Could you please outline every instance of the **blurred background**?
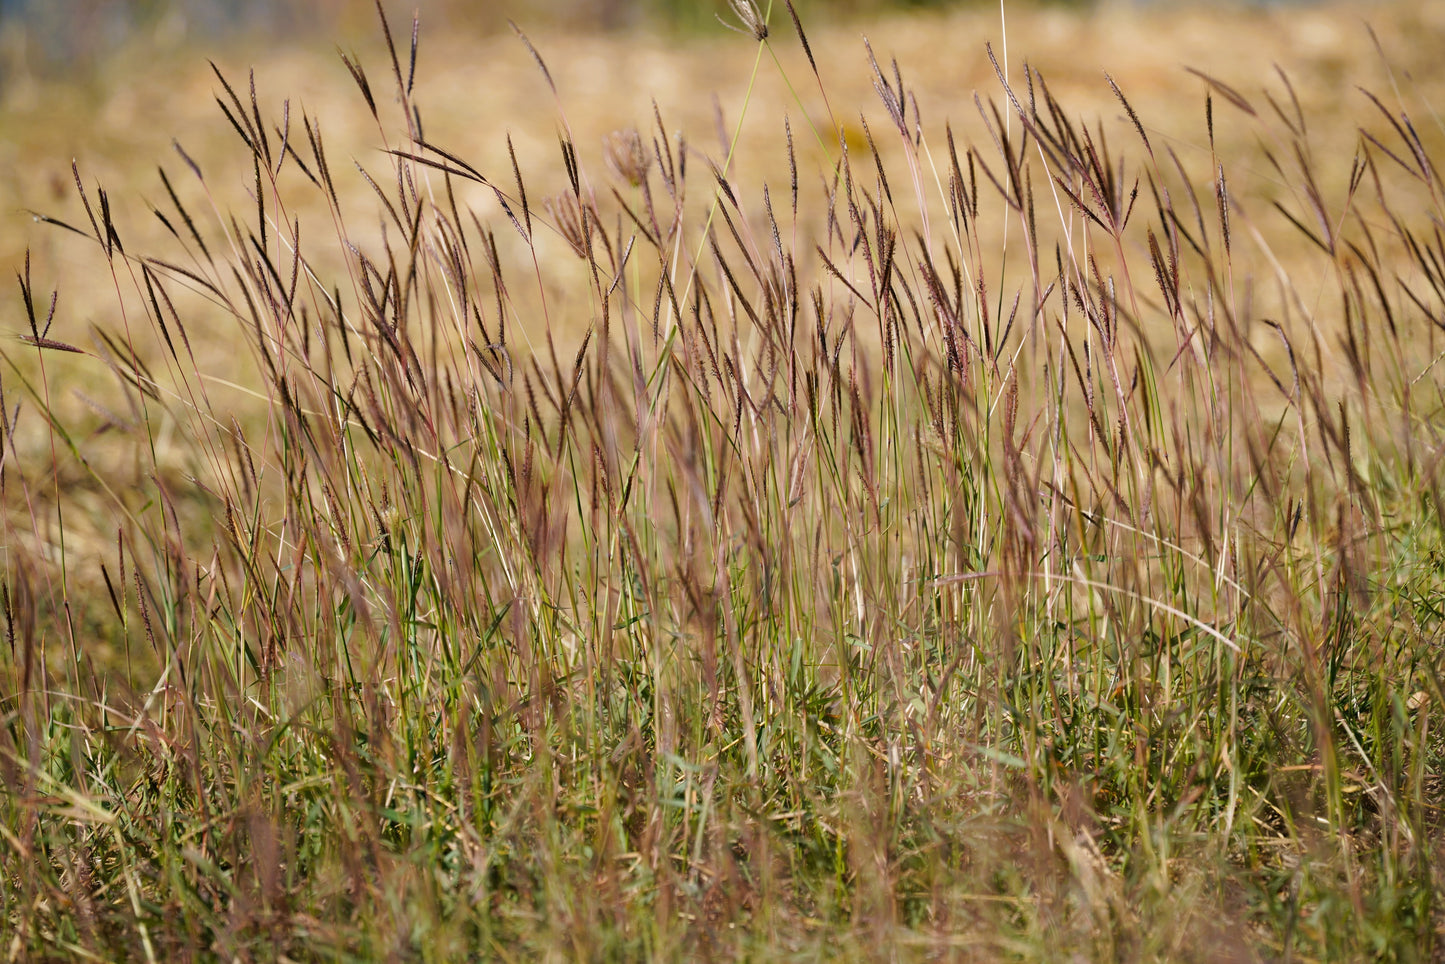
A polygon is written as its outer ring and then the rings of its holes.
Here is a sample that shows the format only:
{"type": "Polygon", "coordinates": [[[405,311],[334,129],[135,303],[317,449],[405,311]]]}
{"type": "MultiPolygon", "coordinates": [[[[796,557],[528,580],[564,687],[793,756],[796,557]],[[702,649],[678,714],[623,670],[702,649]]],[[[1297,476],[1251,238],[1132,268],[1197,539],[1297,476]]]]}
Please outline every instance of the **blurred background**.
{"type": "MultiPolygon", "coordinates": [[[[653,126],[654,106],[694,151],[724,156],[721,142],[743,114],[741,178],[757,189],[790,176],[778,138],[791,115],[807,172],[824,160],[807,127],[818,124],[817,145],[841,135],[861,147],[860,114],[881,108],[860,36],[866,33],[881,60],[897,59],[931,129],[954,124],[961,139],[990,142],[971,92],[997,95],[997,80],[984,46],[1012,54],[1015,79],[1024,60],[1048,75],[1050,87],[1085,118],[1120,120],[1118,101],[1102,76],[1106,68],[1151,125],[1150,138],[1174,144],[1187,163],[1212,157],[1199,134],[1205,83],[1184,66],[1203,69],[1253,97],[1266,84],[1287,102],[1295,94],[1311,117],[1332,118],[1343,108],[1374,111],[1356,89],[1395,90],[1403,77],[1445,98],[1439,50],[1445,35],[1445,0],[1005,0],[1007,35],[998,0],[796,0],[822,76],[793,90],[786,79],[806,80],[811,72],[780,0],[771,0],[777,62],[753,77],[755,45],[717,22],[738,23],[725,0],[381,0],[403,48],[414,10],[422,20],[417,86],[430,140],[454,150],[486,172],[510,171],[512,149],[540,195],[562,190],[566,179],[558,157],[557,126],[563,113],[584,161],[602,167],[604,138],[620,128],[653,126]],[[554,99],[527,51],[506,26],[510,17],[523,26],[544,54],[558,88],[554,99]],[[1275,64],[1289,72],[1294,91],[1283,93],[1275,64]]],[[[253,166],[214,102],[220,87],[209,63],[241,85],[254,69],[262,109],[277,112],[287,103],[326,123],[328,153],[382,168],[378,128],[336,52],[338,46],[365,63],[378,90],[390,86],[373,0],[0,0],[0,278],[14,276],[28,251],[59,275],[85,273],[64,233],[35,223],[29,211],[83,220],[71,163],[109,191],[112,208],[137,247],[160,229],[151,213],[159,165],[178,166],[174,138],[205,171],[219,209],[247,202],[253,166]]],[[[1234,191],[1276,192],[1270,161],[1259,155],[1250,126],[1220,124],[1221,146],[1240,151],[1234,191]]],[[[1321,125],[1311,144],[1331,161],[1322,178],[1345,181],[1359,134],[1354,123],[1321,125]]],[[[111,309],[107,286],[70,284],[65,301],[77,322],[111,309]]],[[[341,181],[370,205],[370,185],[352,171],[341,181]]],[[[390,98],[381,98],[385,127],[398,123],[390,98]]]]}
{"type": "MultiPolygon", "coordinates": [[[[232,38],[253,41],[315,38],[345,42],[354,37],[368,37],[374,21],[372,0],[39,0],[0,0],[0,81],[18,74],[45,75],[82,70],[108,53],[138,45],[171,49],[182,43],[232,38]]],[[[641,27],[662,31],[690,31],[715,24],[715,16],[726,9],[726,0],[383,0],[390,16],[402,22],[417,10],[430,25],[444,22],[454,29],[490,32],[504,28],[510,16],[535,27],[548,26],[592,30],[616,30],[641,27]]],[[[796,0],[796,5],[814,24],[822,17],[850,18],[888,10],[980,6],[998,8],[997,0],[796,0]]],[[[1178,0],[1118,0],[1126,5],[1185,6],[1178,0]]],[[[1094,0],[1045,0],[1050,6],[1092,6],[1094,0]]],[[[1307,0],[1244,0],[1243,5],[1272,6],[1307,0]]],[[[1039,5],[1009,0],[1010,7],[1039,5]]]]}

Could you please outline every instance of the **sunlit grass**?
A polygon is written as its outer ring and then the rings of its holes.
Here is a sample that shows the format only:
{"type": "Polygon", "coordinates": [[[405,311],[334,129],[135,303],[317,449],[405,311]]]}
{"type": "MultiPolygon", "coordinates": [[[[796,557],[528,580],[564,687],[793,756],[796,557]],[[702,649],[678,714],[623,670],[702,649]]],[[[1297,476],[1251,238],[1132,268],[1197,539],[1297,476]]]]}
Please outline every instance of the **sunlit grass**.
{"type": "Polygon", "coordinates": [[[150,193],[163,241],[138,248],[78,164],[75,203],[53,228],[114,294],[93,327],[50,306],[44,262],[21,269],[20,337],[3,351],[6,646],[0,659],[0,899],[13,957],[763,957],[1022,959],[1429,959],[1439,926],[1439,650],[1445,570],[1438,481],[1444,280],[1437,123],[1404,86],[1344,117],[1311,115],[1282,72],[1267,95],[1240,91],[1201,66],[1191,140],[1163,133],[1125,84],[1097,81],[1117,116],[1080,115],[1011,49],[977,51],[997,73],[968,127],[933,123],[903,64],[876,45],[855,61],[875,100],[843,100],[792,17],[741,6],[749,92],[709,139],[656,113],[589,161],[547,43],[522,45],[556,104],[557,145],[480,163],[432,131],[411,32],[392,28],[379,60],[350,61],[352,119],[323,116],[218,70],[219,129],[236,155],[220,177],[184,143],[150,193]],[[757,83],[790,99],[765,156],[745,129],[757,83]],[[362,120],[383,148],[356,159],[330,148],[327,131],[362,120]]]}

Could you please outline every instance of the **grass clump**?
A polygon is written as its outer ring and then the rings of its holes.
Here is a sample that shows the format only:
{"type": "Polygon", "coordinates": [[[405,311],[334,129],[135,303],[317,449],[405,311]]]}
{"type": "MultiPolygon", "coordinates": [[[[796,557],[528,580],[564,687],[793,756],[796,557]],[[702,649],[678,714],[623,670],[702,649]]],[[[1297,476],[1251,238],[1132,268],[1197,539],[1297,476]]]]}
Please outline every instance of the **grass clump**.
{"type": "MultiPolygon", "coordinates": [[[[557,171],[481,170],[427,136],[418,102],[415,30],[387,35],[390,97],[359,62],[345,62],[387,151],[350,193],[318,119],[218,74],[219,107],[253,174],[236,201],[183,151],[154,211],[174,242],[160,257],[127,248],[105,192],[75,173],[81,215],[59,225],[88,240],[117,291],[118,319],[78,332],[23,272],[24,345],[4,351],[5,629],[0,666],[0,900],[10,957],[807,957],[1176,959],[1427,958],[1437,951],[1441,740],[1435,732],[1445,563],[1440,481],[1441,190],[1431,142],[1402,109],[1372,98],[1346,177],[1318,162],[1288,81],[1258,104],[1206,75],[1201,165],[1152,140],[1122,90],[1118,124],[1085,124],[1028,67],[977,104],[987,135],[973,142],[923,124],[901,68],[867,55],[883,114],[850,140],[826,99],[779,135],[782,181],[753,190],[726,123],[713,150],[654,120],[608,139],[605,172],[587,169],[561,115],[557,171]],[[1213,132],[1224,123],[1257,125],[1282,191],[1266,210],[1241,202],[1213,132]],[[807,137],[828,160],[811,173],[797,159],[807,137]]],[[[742,2],[733,6],[763,54],[805,32],[742,2]]]]}

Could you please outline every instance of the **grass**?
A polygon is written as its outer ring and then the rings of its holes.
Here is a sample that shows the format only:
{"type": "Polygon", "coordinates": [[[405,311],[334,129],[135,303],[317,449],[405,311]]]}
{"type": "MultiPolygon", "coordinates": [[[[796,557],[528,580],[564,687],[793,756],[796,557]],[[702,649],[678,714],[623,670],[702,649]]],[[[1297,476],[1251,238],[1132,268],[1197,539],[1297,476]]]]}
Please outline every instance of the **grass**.
{"type": "Polygon", "coordinates": [[[1109,123],[1080,115],[1002,48],[972,136],[920,120],[908,73],[874,46],[855,61],[878,100],[858,122],[787,10],[735,5],[757,83],[781,73],[794,116],[763,158],[743,132],[751,98],[710,143],[663,114],[608,139],[600,165],[578,138],[546,44],[522,40],[557,101],[554,159],[475,164],[430,132],[410,32],[391,24],[379,68],[348,59],[354,108],[386,150],[356,177],[324,133],[338,124],[219,70],[214,83],[239,185],[183,152],[151,190],[165,242],[148,255],[114,214],[120,204],[77,168],[75,204],[52,228],[94,262],[114,305],[88,332],[49,297],[40,263],[21,268],[21,340],[3,350],[4,631],[0,660],[0,915],[11,959],[533,958],[1430,959],[1438,954],[1442,742],[1436,731],[1445,573],[1441,486],[1442,186],[1433,161],[1445,132],[1405,79],[1349,119],[1310,116],[1284,72],[1265,95],[1201,77],[1195,152],[1179,152],[1119,86],[1109,123]],[[1269,189],[1235,190],[1264,168],[1269,189]],[[1230,149],[1257,142],[1237,171],[1230,149]]]}

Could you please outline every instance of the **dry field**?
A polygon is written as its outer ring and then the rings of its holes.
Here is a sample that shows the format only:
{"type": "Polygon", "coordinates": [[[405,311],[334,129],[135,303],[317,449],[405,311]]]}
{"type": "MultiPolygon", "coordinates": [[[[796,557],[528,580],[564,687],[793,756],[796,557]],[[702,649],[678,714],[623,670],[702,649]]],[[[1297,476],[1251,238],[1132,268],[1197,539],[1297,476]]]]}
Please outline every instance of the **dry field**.
{"type": "Polygon", "coordinates": [[[1289,6],[1271,10],[988,8],[839,22],[738,2],[728,32],[486,35],[396,20],[335,50],[296,45],[126,51],[80,74],[15,79],[0,102],[0,262],[22,283],[6,298],[0,360],[0,617],[0,953],[13,959],[660,958],[1220,960],[1433,959],[1442,952],[1441,655],[1444,612],[1445,188],[1443,3],[1289,6]]]}
{"type": "MultiPolygon", "coordinates": [[[[1348,176],[1359,125],[1374,121],[1360,89],[1417,97],[1427,119],[1445,84],[1433,44],[1445,29],[1445,4],[1308,5],[1274,10],[1138,9],[1120,3],[1092,12],[1010,5],[1007,22],[992,8],[834,24],[820,16],[806,27],[829,99],[824,102],[798,43],[779,43],[774,54],[797,88],[796,97],[769,54],[747,99],[754,58],[749,39],[721,28],[702,36],[536,34],[557,83],[560,107],[528,53],[513,35],[455,36],[442,24],[424,24],[415,99],[425,112],[428,138],[489,173],[510,170],[505,139],[510,133],[521,165],[547,194],[561,190],[566,179],[556,146],[559,123],[569,124],[581,158],[601,170],[604,137],[624,127],[649,128],[655,102],[668,126],[706,155],[720,160],[717,109],[721,107],[730,135],[746,101],[736,176],[748,191],[789,177],[781,133],[785,115],[796,125],[804,181],[814,185],[827,169],[804,115],[832,142],[831,113],[861,148],[860,113],[877,128],[883,118],[862,42],[867,39],[883,62],[896,58],[934,138],[950,123],[961,141],[987,139],[973,96],[1002,97],[985,46],[991,44],[1017,84],[1025,63],[1037,68],[1063,103],[1091,123],[1103,119],[1122,143],[1124,115],[1103,74],[1109,73],[1123,90],[1159,146],[1171,145],[1191,170],[1211,166],[1203,125],[1205,83],[1186,68],[1207,72],[1250,98],[1266,116],[1262,126],[1222,106],[1218,154],[1230,158],[1235,191],[1245,199],[1289,197],[1289,187],[1260,151],[1279,130],[1261,93],[1267,90],[1288,108],[1278,69],[1287,72],[1306,118],[1323,188],[1337,188],[1348,176]]],[[[19,267],[27,246],[51,265],[65,261],[61,237],[32,227],[26,209],[77,216],[70,161],[108,188],[122,224],[144,236],[153,229],[146,203],[160,200],[156,166],[176,167],[175,139],[208,171],[224,207],[246,189],[250,164],[233,150],[232,132],[214,105],[219,86],[208,62],[213,61],[237,84],[254,68],[262,101],[278,108],[284,98],[320,119],[339,156],[375,165],[383,140],[332,46],[280,45],[278,49],[169,49],[157,58],[132,50],[85,72],[78,83],[36,78],[13,81],[0,108],[0,187],[6,199],[0,250],[8,275],[19,267]]],[[[94,293],[78,284],[66,291],[81,319],[111,303],[109,285],[94,293]]],[[[370,33],[349,38],[375,71],[384,62],[370,33]]],[[[364,197],[371,193],[360,177],[346,174],[337,187],[364,197]]],[[[1419,130],[1431,147],[1442,137],[1433,121],[1419,130]]],[[[879,138],[886,158],[899,152],[895,142],[879,138]]]]}
{"type": "MultiPolygon", "coordinates": [[[[737,159],[728,172],[744,203],[791,180],[783,124],[792,123],[802,192],[795,239],[820,231],[839,126],[860,158],[877,151],[886,168],[904,164],[900,140],[881,136],[868,146],[859,118],[877,132],[889,126],[867,61],[866,41],[883,64],[896,59],[936,151],[948,126],[961,144],[988,144],[991,137],[976,99],[1006,105],[989,45],[1014,84],[1024,84],[1024,65],[1037,70],[1064,106],[1086,124],[1103,124],[1114,148],[1132,154],[1132,129],[1107,78],[1119,85],[1159,150],[1172,149],[1182,170],[1208,184],[1216,159],[1228,159],[1229,188],[1245,230],[1258,234],[1261,254],[1239,288],[1259,304],[1246,313],[1275,318],[1293,296],[1327,326],[1330,313],[1320,300],[1330,268],[1271,205],[1277,201],[1310,224],[1318,218],[1294,176],[1302,160],[1277,110],[1304,117],[1310,174],[1322,197],[1345,197],[1361,127],[1385,124],[1361,90],[1402,95],[1431,121],[1417,127],[1426,150],[1445,143],[1433,110],[1445,83],[1430,41],[1445,31],[1445,3],[1220,10],[1108,7],[1090,12],[1015,4],[1006,13],[981,9],[835,23],[821,15],[807,28],[820,78],[796,42],[778,43],[759,59],[748,37],[718,28],[703,36],[536,34],[556,85],[555,94],[526,48],[511,32],[457,36],[444,23],[425,26],[414,101],[425,114],[425,138],[495,178],[512,171],[508,139],[534,198],[558,195],[567,186],[558,137],[567,132],[584,168],[604,172],[605,140],[619,130],[648,129],[657,116],[700,165],[721,164],[735,135],[737,159]],[[1213,151],[1203,123],[1207,85],[1192,67],[1250,99],[1256,118],[1220,99],[1213,151]]],[[[161,257],[170,234],[151,213],[166,197],[156,167],[165,167],[186,202],[224,213],[254,203],[251,162],[215,103],[221,89],[212,63],[241,90],[253,71],[261,104],[314,116],[340,166],[335,185],[355,213],[344,229],[352,240],[381,238],[382,212],[358,164],[379,175],[398,134],[394,96],[381,95],[381,124],[364,107],[336,48],[297,43],[259,49],[254,43],[241,49],[130,49],[77,75],[17,78],[0,110],[0,261],[11,278],[23,270],[26,252],[43,271],[36,283],[64,289],[58,312],[72,339],[86,343],[92,326],[121,321],[115,283],[93,250],[35,221],[36,212],[79,224],[84,215],[73,176],[107,191],[116,223],[132,247],[161,257]],[[206,173],[204,190],[189,174],[175,144],[206,173]]],[[[564,355],[572,354],[590,322],[584,275],[561,236],[545,230],[536,242],[553,308],[547,319],[564,355]]],[[[56,404],[103,427],[114,400],[97,396],[94,365],[57,360],[56,404]]],[[[235,327],[218,324],[195,346],[203,373],[257,390],[235,327]]],[[[348,19],[346,50],[377,71],[387,62],[376,35],[348,19]]],[[[458,197],[488,223],[505,216],[490,189],[461,183],[458,197]]],[[[334,233],[324,196],[302,194],[288,215],[334,233]]],[[[976,228],[989,247],[1020,237],[1008,218],[983,217],[976,228]]],[[[499,233],[511,269],[532,271],[532,252],[515,234],[499,233]]],[[[345,248],[333,242],[312,255],[322,276],[344,266],[345,248]]],[[[942,214],[943,156],[928,159],[935,219],[942,214]]],[[[1003,256],[995,286],[1012,293],[1023,263],[1003,256]]],[[[1251,338],[1275,366],[1285,361],[1279,340],[1265,332],[1251,338]]],[[[895,214],[916,228],[917,206],[895,214]]],[[[1055,191],[1047,202],[1061,215],[1066,204],[1055,191]]],[[[537,348],[526,325],[519,334],[529,351],[537,348]]]]}

